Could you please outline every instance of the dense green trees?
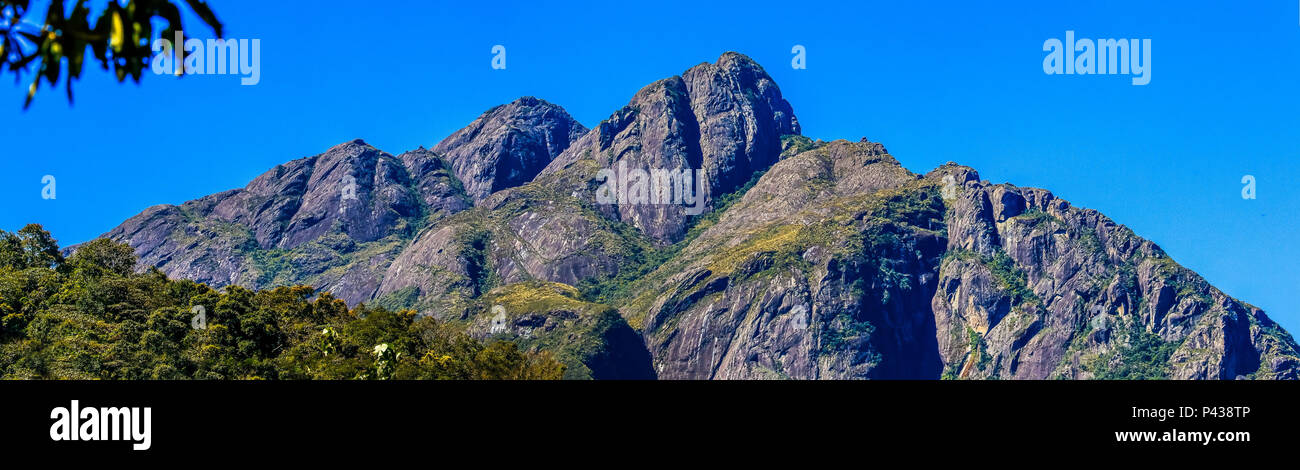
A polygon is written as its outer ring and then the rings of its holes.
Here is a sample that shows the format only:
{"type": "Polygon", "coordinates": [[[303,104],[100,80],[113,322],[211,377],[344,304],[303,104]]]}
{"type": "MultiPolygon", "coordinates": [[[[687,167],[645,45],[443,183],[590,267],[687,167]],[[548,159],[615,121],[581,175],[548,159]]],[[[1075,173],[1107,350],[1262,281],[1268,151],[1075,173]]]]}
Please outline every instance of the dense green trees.
{"type": "Polygon", "coordinates": [[[190,281],[169,279],[155,268],[141,274],[134,271],[136,260],[130,247],[105,239],[88,242],[65,259],[51,236],[38,225],[30,225],[14,234],[0,231],[0,378],[32,379],[558,379],[565,368],[548,354],[527,354],[509,342],[482,343],[464,334],[460,329],[408,311],[394,311],[362,305],[350,310],[342,301],[304,286],[255,291],[233,286],[220,291],[190,281]]]}

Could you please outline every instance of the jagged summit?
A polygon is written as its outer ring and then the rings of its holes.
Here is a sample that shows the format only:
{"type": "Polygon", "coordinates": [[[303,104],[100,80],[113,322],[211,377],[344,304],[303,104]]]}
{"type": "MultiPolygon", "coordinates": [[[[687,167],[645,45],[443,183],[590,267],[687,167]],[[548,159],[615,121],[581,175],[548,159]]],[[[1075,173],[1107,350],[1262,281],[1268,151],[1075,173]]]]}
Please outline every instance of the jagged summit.
{"type": "MultiPolygon", "coordinates": [[[[638,91],[629,103],[579,139],[544,170],[543,175],[560,172],[583,160],[593,160],[598,167],[612,168],[621,164],[634,169],[702,169],[708,178],[704,185],[705,206],[711,209],[716,198],[740,187],[778,160],[782,149],[781,137],[799,134],[800,129],[790,104],[783,98],[777,85],[758,64],[741,54],[728,51],[713,64],[705,63],[690,68],[682,74],[654,82],[638,91]]],[[[610,206],[602,208],[608,215],[627,222],[660,242],[671,243],[684,237],[689,218],[685,208],[672,206],[610,206]]]]}
{"type": "Polygon", "coordinates": [[[420,148],[393,156],[356,139],[278,166],[243,187],[174,206],[153,206],[105,235],[135,247],[143,265],[220,287],[308,284],[356,305],[363,302],[451,319],[479,338],[501,338],[556,352],[578,377],[741,378],[1187,378],[1191,379],[1300,378],[1300,346],[1261,310],[1225,295],[1148,241],[1096,211],[1078,207],[1044,190],[982,181],[975,169],[949,162],[923,175],[909,172],[878,142],[820,141],[803,137],[793,109],[761,66],[742,54],[732,52],[641,88],[622,109],[588,130],[558,106],[529,96],[492,108],[430,149],[420,148]],[[619,166],[638,169],[703,169],[704,213],[691,214],[683,206],[596,202],[597,172],[619,166]]]}
{"type": "Polygon", "coordinates": [[[467,126],[439,142],[432,150],[450,162],[457,178],[465,185],[466,192],[474,201],[479,201],[494,192],[524,184],[533,178],[587,129],[574,119],[562,108],[540,99],[529,96],[489,109],[467,126]]]}

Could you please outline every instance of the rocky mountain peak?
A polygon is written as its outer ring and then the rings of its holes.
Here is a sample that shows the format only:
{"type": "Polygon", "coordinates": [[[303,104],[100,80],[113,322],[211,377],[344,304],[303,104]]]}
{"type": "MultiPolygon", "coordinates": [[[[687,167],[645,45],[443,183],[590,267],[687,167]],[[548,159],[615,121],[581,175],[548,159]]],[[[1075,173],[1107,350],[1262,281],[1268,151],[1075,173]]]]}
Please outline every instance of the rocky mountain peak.
{"type": "Polygon", "coordinates": [[[466,193],[476,202],[497,191],[521,185],[531,180],[578,137],[587,132],[586,128],[570,116],[563,108],[537,98],[529,96],[489,109],[468,125],[439,142],[432,150],[450,162],[454,173],[464,185],[466,193]]]}
{"type": "MultiPolygon", "coordinates": [[[[769,75],[753,60],[739,53],[727,52],[714,63],[704,63],[690,68],[681,75],[657,81],[639,90],[629,103],[580,139],[548,166],[544,174],[565,171],[582,159],[596,160],[598,167],[609,168],[624,164],[629,169],[703,170],[706,177],[704,185],[705,208],[711,208],[715,198],[741,187],[781,158],[782,136],[799,134],[800,127],[791,107],[769,75]]],[[[691,216],[686,207],[669,205],[624,205],[605,206],[601,209],[612,217],[627,222],[656,240],[669,243],[681,240],[691,216]]],[[[585,175],[594,181],[596,174],[585,175]]]]}
{"type": "Polygon", "coordinates": [[[649,85],[593,129],[587,130],[557,106],[530,96],[493,108],[431,149],[420,148],[393,156],[356,139],[278,166],[243,187],[174,206],[152,207],[105,235],[135,247],[142,264],[217,287],[234,284],[257,288],[305,283],[354,304],[365,302],[463,321],[477,338],[514,338],[527,348],[556,350],[579,377],[738,378],[1197,378],[1300,378],[1300,345],[1259,309],[1227,296],[1148,241],[1097,211],[1073,205],[1044,189],[989,183],[971,168],[949,162],[923,175],[910,172],[879,142],[820,141],[802,137],[797,119],[770,76],[745,55],[730,53],[649,85]],[[704,169],[705,214],[688,213],[682,205],[594,201],[599,171],[621,167],[644,170],[704,169]]]}
{"type": "Polygon", "coordinates": [[[264,247],[292,248],[315,239],[336,228],[358,241],[372,241],[383,237],[402,219],[416,216],[420,208],[413,194],[405,189],[410,180],[404,164],[392,156],[356,139],[333,147],[324,153],[309,159],[299,172],[283,173],[281,167],[268,172],[244,189],[249,198],[235,198],[217,207],[216,213],[230,222],[242,223],[251,219],[266,223],[252,223],[254,227],[266,226],[279,228],[278,239],[258,239],[264,247]],[[256,203],[266,198],[284,201],[273,214],[265,214],[256,203]],[[296,184],[286,187],[280,184],[287,176],[296,184]],[[273,217],[263,221],[262,216],[273,217]]]}

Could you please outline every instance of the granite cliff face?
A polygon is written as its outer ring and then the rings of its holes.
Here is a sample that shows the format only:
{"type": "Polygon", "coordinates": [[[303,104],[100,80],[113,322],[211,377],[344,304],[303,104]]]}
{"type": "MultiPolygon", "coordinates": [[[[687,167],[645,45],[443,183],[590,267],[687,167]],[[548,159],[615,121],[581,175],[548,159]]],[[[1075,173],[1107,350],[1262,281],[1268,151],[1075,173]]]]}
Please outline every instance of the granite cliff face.
{"type": "MultiPolygon", "coordinates": [[[[749,58],[736,53],[726,53],[714,64],[700,64],[677,76],[655,82],[639,91],[628,104],[577,141],[546,168],[544,174],[561,172],[584,160],[594,161],[599,168],[656,169],[702,169],[706,175],[703,185],[704,206],[709,209],[717,197],[733,191],[773,164],[779,154],[782,136],[799,134],[800,128],[791,108],[767,73],[749,58]]],[[[614,204],[601,207],[602,212],[614,219],[624,221],[659,242],[673,243],[681,240],[689,223],[687,209],[681,205],[614,204]]]]}
{"type": "Polygon", "coordinates": [[[1045,190],[982,181],[974,169],[950,163],[923,175],[909,172],[878,142],[816,141],[800,136],[799,123],[770,76],[743,54],[731,53],[641,89],[628,104],[589,131],[551,103],[528,97],[493,109],[433,147],[392,156],[357,140],[272,169],[245,187],[174,206],[152,207],[105,235],[134,246],[144,265],[216,286],[308,284],[350,302],[409,308],[462,326],[474,337],[510,339],[529,349],[551,351],[568,366],[568,378],[748,379],[753,378],[1087,379],[1091,378],[1300,379],[1300,345],[1259,309],[1225,295],[1149,242],[1096,211],[1077,207],[1045,190]],[[702,214],[674,204],[598,203],[600,169],[704,169],[702,214]]]}
{"type": "Polygon", "coordinates": [[[187,278],[217,286],[236,285],[258,288],[289,284],[309,284],[354,303],[369,299],[378,286],[379,276],[404,245],[404,239],[421,227],[469,207],[469,202],[445,162],[427,150],[420,149],[395,157],[357,140],[335,146],[321,155],[295,160],[264,173],[244,188],[216,194],[177,206],[155,206],[130,219],[104,236],[134,246],[144,264],[156,266],[170,276],[187,278]]]}
{"type": "Polygon", "coordinates": [[[1044,190],[983,183],[972,169],[950,164],[923,176],[909,173],[877,143],[825,143],[779,163],[714,225],[689,244],[678,257],[647,277],[622,312],[636,325],[641,325],[660,378],[1018,378],[1176,378],[1180,379],[1297,378],[1295,341],[1259,310],[1227,296],[1170,259],[1159,248],[1097,212],[1076,207],[1044,190]]]}
{"type": "Polygon", "coordinates": [[[949,206],[947,256],[938,274],[938,290],[932,302],[941,355],[950,375],[975,378],[1129,378],[1163,376],[1178,379],[1232,379],[1246,376],[1297,379],[1295,342],[1259,309],[1227,296],[1193,272],[1177,264],[1157,246],[1094,210],[1075,207],[1045,190],[979,182],[970,168],[950,166],[933,171],[928,178],[943,176],[960,183],[949,206]]]}
{"type": "Polygon", "coordinates": [[[477,203],[494,192],[521,185],[530,181],[556,157],[587,130],[560,107],[534,97],[525,97],[508,104],[489,109],[468,126],[447,137],[433,148],[433,152],[442,156],[451,164],[454,174],[464,185],[466,193],[477,203]]]}

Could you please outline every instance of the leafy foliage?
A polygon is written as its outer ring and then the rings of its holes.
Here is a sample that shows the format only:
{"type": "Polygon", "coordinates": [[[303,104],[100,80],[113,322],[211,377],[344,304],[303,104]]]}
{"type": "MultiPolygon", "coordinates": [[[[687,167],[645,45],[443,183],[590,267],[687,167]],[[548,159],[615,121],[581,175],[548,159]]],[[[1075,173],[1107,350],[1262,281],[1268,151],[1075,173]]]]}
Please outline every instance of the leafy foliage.
{"type": "Polygon", "coordinates": [[[469,337],[460,329],[411,312],[362,305],[350,310],[342,301],[303,285],[258,291],[232,286],[220,292],[188,280],[170,280],[156,269],[135,273],[136,260],[131,247],[102,238],[83,245],[64,261],[54,240],[41,227],[31,224],[16,234],[0,233],[0,378],[110,379],[559,379],[565,368],[548,353],[524,353],[513,342],[499,341],[486,344],[469,337]]]}
{"type": "MultiPolygon", "coordinates": [[[[30,0],[0,0],[0,72],[13,72],[18,79],[32,64],[36,64],[36,76],[30,85],[24,107],[29,107],[43,78],[52,87],[57,85],[66,63],[65,87],[68,99],[72,101],[72,82],[80,79],[88,48],[104,70],[112,70],[120,83],[129,76],[138,84],[153,55],[152,44],[156,19],[166,25],[159,34],[164,38],[172,38],[177,31],[182,31],[182,10],[175,0],[106,0],[103,9],[93,12],[87,0],[76,0],[69,11],[67,0],[52,0],[41,24],[26,20],[36,12],[30,11],[30,0]]],[[[184,4],[221,38],[223,26],[204,0],[184,0],[184,4]]]]}

